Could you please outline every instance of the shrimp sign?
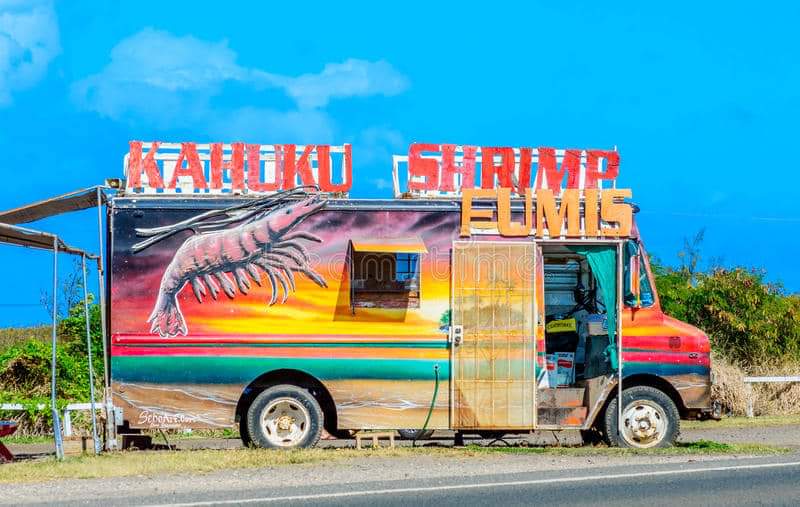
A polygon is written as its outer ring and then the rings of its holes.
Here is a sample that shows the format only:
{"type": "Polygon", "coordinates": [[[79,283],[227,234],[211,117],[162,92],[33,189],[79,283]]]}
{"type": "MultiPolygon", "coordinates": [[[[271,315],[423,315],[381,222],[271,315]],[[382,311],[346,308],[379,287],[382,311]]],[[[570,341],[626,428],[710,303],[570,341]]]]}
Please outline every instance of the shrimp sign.
{"type": "Polygon", "coordinates": [[[129,153],[125,157],[126,191],[130,193],[157,194],[231,194],[269,194],[302,186],[317,185],[322,192],[347,194],[352,186],[352,164],[351,145],[347,144],[341,146],[280,144],[268,145],[238,143],[224,144],[171,143],[131,141],[129,153]]]}

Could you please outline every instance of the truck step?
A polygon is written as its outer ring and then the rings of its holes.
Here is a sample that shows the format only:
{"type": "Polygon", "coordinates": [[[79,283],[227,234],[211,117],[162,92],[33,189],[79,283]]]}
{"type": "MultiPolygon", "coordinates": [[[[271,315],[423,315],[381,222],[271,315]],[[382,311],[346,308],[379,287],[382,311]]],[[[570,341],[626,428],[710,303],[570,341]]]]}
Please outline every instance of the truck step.
{"type": "Polygon", "coordinates": [[[558,408],[546,408],[540,407],[538,410],[538,425],[546,425],[569,426],[579,427],[582,426],[587,416],[587,407],[566,408],[562,407],[558,408]]]}
{"type": "Polygon", "coordinates": [[[569,408],[580,407],[584,405],[584,398],[585,388],[550,388],[546,389],[539,389],[537,393],[537,402],[539,408],[569,408]]]}

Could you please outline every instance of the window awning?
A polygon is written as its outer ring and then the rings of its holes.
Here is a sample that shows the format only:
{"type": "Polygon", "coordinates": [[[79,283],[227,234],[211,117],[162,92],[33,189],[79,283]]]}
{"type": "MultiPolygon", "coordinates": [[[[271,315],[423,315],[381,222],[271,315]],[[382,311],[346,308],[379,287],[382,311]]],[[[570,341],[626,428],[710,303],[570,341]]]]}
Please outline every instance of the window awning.
{"type": "Polygon", "coordinates": [[[95,186],[19,207],[11,210],[0,212],[0,222],[6,224],[20,224],[27,223],[68,212],[98,207],[98,194],[102,204],[106,202],[106,197],[102,190],[103,186],[95,186]]]}
{"type": "Polygon", "coordinates": [[[355,239],[351,240],[352,246],[354,251],[361,252],[389,253],[410,253],[423,254],[428,252],[422,239],[418,236],[411,236],[413,237],[387,238],[355,239]]]}
{"type": "Polygon", "coordinates": [[[86,255],[86,258],[97,259],[96,255],[90,254],[79,249],[68,245],[55,235],[48,233],[20,227],[3,223],[0,223],[0,243],[4,243],[52,251],[53,251],[57,242],[59,252],[69,253],[75,255],[86,255]]]}

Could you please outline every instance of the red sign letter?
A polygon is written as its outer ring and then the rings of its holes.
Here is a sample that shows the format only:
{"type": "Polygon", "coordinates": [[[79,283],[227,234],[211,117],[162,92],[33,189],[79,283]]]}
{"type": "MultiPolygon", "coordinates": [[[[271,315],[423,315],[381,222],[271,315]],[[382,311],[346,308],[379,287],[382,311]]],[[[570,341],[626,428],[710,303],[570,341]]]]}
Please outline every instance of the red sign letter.
{"type": "Polygon", "coordinates": [[[278,190],[280,186],[279,181],[281,172],[280,165],[280,155],[276,145],[275,178],[273,182],[261,182],[260,153],[260,144],[247,144],[247,155],[248,177],[247,185],[250,190],[256,192],[266,192],[278,190]]]}
{"type": "Polygon", "coordinates": [[[235,191],[238,190],[244,190],[244,147],[242,143],[234,143],[231,145],[232,151],[230,161],[226,162],[223,159],[223,145],[220,143],[215,143],[211,145],[210,160],[210,169],[211,189],[222,189],[223,171],[230,171],[231,177],[231,189],[235,191]]]}
{"type": "MultiPolygon", "coordinates": [[[[299,160],[295,164],[296,152],[296,145],[292,144],[286,144],[282,146],[285,150],[284,161],[283,184],[283,190],[289,190],[296,187],[296,175],[299,174],[302,185],[316,185],[309,161],[311,153],[315,146],[313,145],[306,145],[304,150],[299,160]]],[[[278,146],[276,145],[276,156],[277,158],[278,146]]]]}
{"type": "Polygon", "coordinates": [[[475,175],[476,155],[477,148],[474,146],[463,146],[463,160],[460,166],[457,166],[455,162],[455,150],[456,146],[451,144],[441,145],[442,159],[442,175],[439,190],[449,192],[454,191],[454,174],[461,174],[461,189],[468,188],[474,188],[475,183],[474,179],[475,175]]]}
{"type": "Polygon", "coordinates": [[[205,189],[207,185],[203,172],[203,168],[198,156],[195,143],[182,143],[182,147],[176,162],[174,173],[168,188],[172,189],[176,188],[177,181],[180,176],[190,176],[193,181],[193,188],[198,189],[205,189]],[[185,159],[187,162],[187,167],[182,167],[185,159]]]}
{"type": "Polygon", "coordinates": [[[585,184],[585,188],[590,189],[598,188],[597,183],[601,179],[613,180],[618,177],[620,159],[617,151],[587,150],[587,157],[585,184]],[[607,161],[607,167],[605,172],[600,170],[600,159],[604,157],[607,161]]]}
{"type": "Polygon", "coordinates": [[[519,178],[517,185],[516,193],[520,195],[524,195],[528,187],[530,187],[532,158],[532,149],[523,147],[524,148],[520,148],[520,161],[519,178]]]}
{"type": "Polygon", "coordinates": [[[163,188],[163,181],[158,167],[155,161],[154,156],[157,151],[160,144],[159,142],[153,142],[148,153],[144,159],[142,159],[142,142],[138,141],[131,141],[130,144],[127,174],[127,187],[134,189],[142,187],[141,174],[143,169],[147,175],[148,186],[155,189],[159,189],[163,188]]]}
{"type": "Polygon", "coordinates": [[[555,153],[555,149],[551,148],[542,147],[538,148],[539,158],[538,170],[536,180],[536,189],[543,189],[543,176],[546,181],[548,189],[552,190],[555,196],[559,196],[561,192],[563,179],[566,172],[568,177],[567,188],[579,188],[580,166],[580,150],[565,150],[565,154],[559,171],[555,153]]]}
{"type": "Polygon", "coordinates": [[[408,190],[428,191],[437,189],[439,185],[438,168],[438,163],[435,159],[427,158],[423,158],[420,154],[424,151],[439,151],[439,145],[431,144],[414,143],[409,146],[408,177],[408,190]],[[423,178],[423,181],[414,181],[418,177],[423,178]]]}
{"type": "Polygon", "coordinates": [[[331,172],[330,145],[317,145],[318,170],[320,190],[326,192],[349,192],[352,182],[351,145],[347,144],[344,147],[343,161],[344,175],[342,184],[332,184],[331,172]]]}
{"type": "Polygon", "coordinates": [[[487,189],[495,188],[494,178],[496,173],[500,183],[500,187],[507,188],[513,188],[512,178],[514,170],[515,160],[513,149],[508,147],[482,147],[482,165],[481,172],[482,188],[487,189]],[[499,166],[494,164],[494,157],[497,153],[501,156],[501,161],[499,166]]]}

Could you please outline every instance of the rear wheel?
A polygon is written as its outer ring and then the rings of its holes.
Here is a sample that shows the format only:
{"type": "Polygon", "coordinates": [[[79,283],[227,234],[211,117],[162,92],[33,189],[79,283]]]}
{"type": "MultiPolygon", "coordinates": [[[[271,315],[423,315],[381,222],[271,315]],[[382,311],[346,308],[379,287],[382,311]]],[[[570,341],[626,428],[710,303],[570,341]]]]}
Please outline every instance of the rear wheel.
{"type": "Polygon", "coordinates": [[[323,414],[318,402],[307,390],[291,385],[278,385],[265,390],[257,396],[247,411],[247,429],[253,444],[263,448],[280,448],[284,449],[312,447],[319,441],[323,424],[323,414]]]}
{"type": "Polygon", "coordinates": [[[680,431],[680,417],[677,407],[670,397],[658,389],[647,386],[636,386],[623,390],[622,429],[621,435],[618,428],[618,398],[614,398],[607,407],[604,419],[604,434],[610,446],[641,448],[668,447],[674,445],[680,431]]]}

